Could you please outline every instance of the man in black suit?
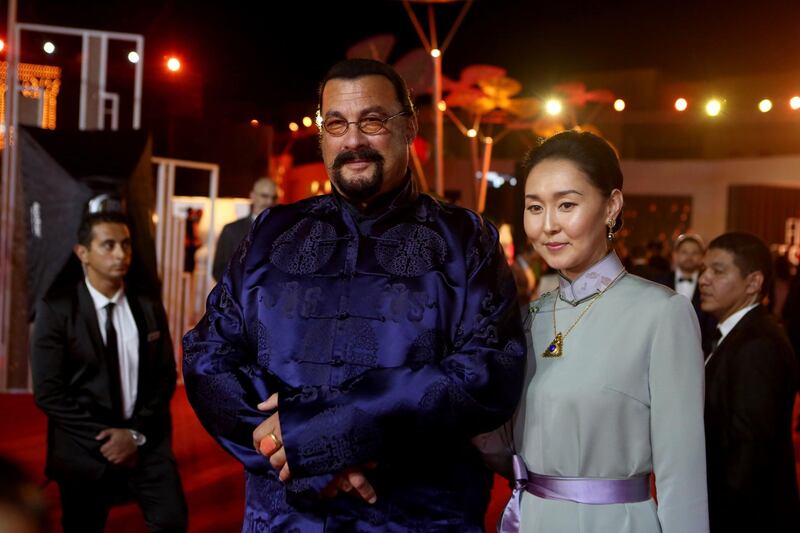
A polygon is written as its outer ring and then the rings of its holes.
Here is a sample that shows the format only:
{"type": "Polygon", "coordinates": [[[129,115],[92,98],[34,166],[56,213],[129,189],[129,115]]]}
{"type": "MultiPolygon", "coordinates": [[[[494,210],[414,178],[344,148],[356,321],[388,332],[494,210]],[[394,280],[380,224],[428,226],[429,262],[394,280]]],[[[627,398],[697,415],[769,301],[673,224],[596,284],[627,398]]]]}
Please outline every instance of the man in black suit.
{"type": "Polygon", "coordinates": [[[132,495],[139,503],[150,531],[185,531],[187,522],[186,504],[171,446],[170,400],[175,389],[176,369],[165,313],[159,299],[137,292],[123,281],[131,262],[131,237],[124,216],[117,213],[94,213],[83,218],[74,250],[83,265],[85,278],[69,287],[54,287],[37,306],[32,342],[31,362],[35,401],[48,417],[47,476],[59,485],[62,507],[62,523],[65,532],[103,532],[110,507],[132,495]]]}
{"type": "Polygon", "coordinates": [[[797,361],[783,331],[761,303],[772,283],[772,263],[770,251],[758,237],[744,233],[727,233],[711,242],[705,261],[706,268],[699,279],[702,308],[720,321],[714,349],[706,360],[706,387],[705,416],[710,519],[712,532],[749,531],[796,531],[800,520],[791,423],[793,406],[800,378],[797,361]]]}
{"type": "Polygon", "coordinates": [[[696,234],[682,234],[676,239],[673,249],[673,260],[676,268],[668,276],[664,277],[662,283],[683,295],[691,301],[697,315],[701,331],[703,352],[707,355],[710,349],[711,339],[717,324],[714,316],[702,310],[698,282],[702,267],[705,250],[705,245],[702,237],[696,234]]]}
{"type": "Polygon", "coordinates": [[[245,237],[250,229],[252,223],[263,211],[277,203],[278,196],[277,187],[274,181],[267,177],[263,177],[256,181],[250,194],[252,205],[250,215],[239,219],[224,226],[220,234],[217,244],[212,271],[215,280],[220,280],[229,261],[238,246],[245,237]]]}

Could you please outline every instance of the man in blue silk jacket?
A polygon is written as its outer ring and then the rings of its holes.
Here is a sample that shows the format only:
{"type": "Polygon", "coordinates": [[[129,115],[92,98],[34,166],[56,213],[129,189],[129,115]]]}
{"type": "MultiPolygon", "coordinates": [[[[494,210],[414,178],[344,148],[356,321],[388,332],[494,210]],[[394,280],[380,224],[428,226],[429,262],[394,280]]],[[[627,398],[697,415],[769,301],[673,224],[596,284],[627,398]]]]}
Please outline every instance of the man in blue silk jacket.
{"type": "Polygon", "coordinates": [[[417,132],[417,119],[406,84],[392,68],[376,61],[356,59],[335,64],[320,86],[319,104],[321,152],[335,192],[267,210],[260,215],[208,299],[206,315],[184,338],[184,377],[190,401],[206,428],[246,469],[246,508],[243,531],[481,531],[492,477],[469,440],[477,434],[493,430],[510,418],[520,397],[524,371],[525,347],[513,279],[500,247],[496,228],[471,211],[442,203],[417,192],[408,167],[411,144],[417,132]]]}

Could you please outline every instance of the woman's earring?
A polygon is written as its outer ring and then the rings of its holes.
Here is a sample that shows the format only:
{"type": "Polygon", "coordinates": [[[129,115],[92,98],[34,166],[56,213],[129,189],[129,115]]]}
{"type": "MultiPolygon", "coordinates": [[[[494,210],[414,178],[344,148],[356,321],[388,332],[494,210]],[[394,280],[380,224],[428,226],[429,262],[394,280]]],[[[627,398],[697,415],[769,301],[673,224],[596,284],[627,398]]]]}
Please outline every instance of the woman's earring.
{"type": "Polygon", "coordinates": [[[608,221],[607,219],[607,224],[608,230],[607,237],[609,241],[612,241],[614,237],[613,226],[614,228],[614,221],[610,219],[608,221]]]}

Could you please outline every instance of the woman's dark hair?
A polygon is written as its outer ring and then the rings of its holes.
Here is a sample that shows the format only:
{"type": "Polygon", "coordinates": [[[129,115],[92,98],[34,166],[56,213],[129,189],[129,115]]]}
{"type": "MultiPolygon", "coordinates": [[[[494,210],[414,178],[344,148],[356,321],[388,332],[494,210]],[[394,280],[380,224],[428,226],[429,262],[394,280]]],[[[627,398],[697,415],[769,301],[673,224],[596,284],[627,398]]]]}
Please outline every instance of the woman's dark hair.
{"type": "Polygon", "coordinates": [[[394,88],[397,99],[401,106],[403,111],[413,115],[415,111],[410,92],[405,81],[391,66],[378,60],[360,59],[349,59],[341,61],[332,66],[321,82],[318,93],[318,112],[321,113],[323,92],[327,82],[332,79],[355,79],[372,75],[383,76],[391,82],[394,88]]]}
{"type": "MultiPolygon", "coordinates": [[[[526,177],[533,168],[545,160],[564,160],[572,162],[588,177],[594,186],[602,192],[604,196],[608,197],[614,189],[623,190],[623,176],[621,171],[617,154],[613,147],[605,140],[599,136],[589,132],[580,132],[571,130],[559,133],[550,137],[529,152],[523,160],[523,167],[526,177]]],[[[613,228],[614,233],[618,231],[623,227],[623,215],[620,211],[613,228]]]]}

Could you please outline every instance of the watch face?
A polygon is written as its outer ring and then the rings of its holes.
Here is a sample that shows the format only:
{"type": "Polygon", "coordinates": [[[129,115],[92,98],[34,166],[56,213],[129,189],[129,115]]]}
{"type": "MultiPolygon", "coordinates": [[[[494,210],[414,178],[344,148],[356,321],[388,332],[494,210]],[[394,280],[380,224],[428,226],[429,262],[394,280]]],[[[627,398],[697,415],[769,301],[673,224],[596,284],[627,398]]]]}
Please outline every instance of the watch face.
{"type": "Polygon", "coordinates": [[[133,440],[136,445],[139,446],[143,445],[146,441],[146,440],[145,436],[138,432],[134,430],[129,430],[131,434],[133,440]]]}

